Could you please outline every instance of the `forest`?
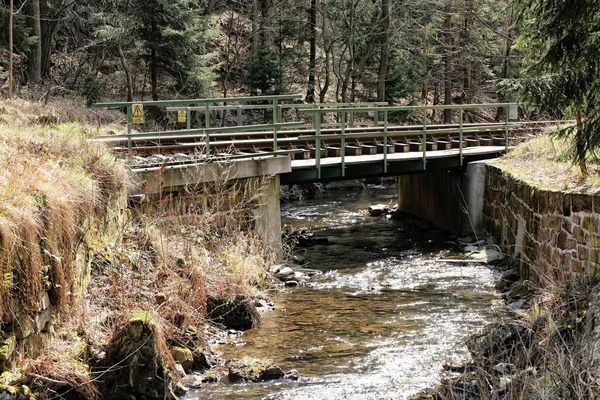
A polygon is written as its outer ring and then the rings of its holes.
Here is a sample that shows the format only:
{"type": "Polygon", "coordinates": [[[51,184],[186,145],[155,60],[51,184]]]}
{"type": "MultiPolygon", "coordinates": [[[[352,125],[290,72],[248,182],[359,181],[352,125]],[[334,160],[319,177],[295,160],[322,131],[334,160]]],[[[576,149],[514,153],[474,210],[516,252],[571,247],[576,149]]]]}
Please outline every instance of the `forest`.
{"type": "MultiPolygon", "coordinates": [[[[596,59],[600,51],[599,7],[596,0],[561,1],[503,0],[303,0],[80,0],[0,0],[0,26],[8,29],[0,29],[0,92],[10,99],[13,91],[20,97],[46,101],[51,97],[83,97],[88,105],[103,99],[148,100],[293,93],[304,93],[306,102],[342,102],[387,101],[393,104],[426,105],[520,101],[525,106],[521,110],[527,117],[576,118],[578,123],[557,133],[573,139],[570,157],[584,168],[585,158],[600,145],[600,81],[596,59]]],[[[453,116],[449,109],[431,118],[448,124],[453,116]]],[[[501,107],[494,116],[479,115],[478,119],[501,119],[501,107]]]]}
{"type": "MultiPolygon", "coordinates": [[[[307,102],[331,102],[388,101],[396,103],[445,104],[506,99],[497,83],[518,73],[522,58],[513,48],[515,33],[513,12],[508,0],[428,0],[404,1],[382,0],[203,0],[106,0],[102,1],[44,0],[15,0],[13,6],[14,91],[24,96],[35,93],[41,96],[84,96],[90,104],[102,98],[155,99],[256,94],[305,93],[307,102]]],[[[0,82],[5,82],[2,91],[7,91],[9,29],[1,29],[0,34],[0,82]]],[[[10,1],[0,1],[0,26],[9,27],[10,1]]]]}

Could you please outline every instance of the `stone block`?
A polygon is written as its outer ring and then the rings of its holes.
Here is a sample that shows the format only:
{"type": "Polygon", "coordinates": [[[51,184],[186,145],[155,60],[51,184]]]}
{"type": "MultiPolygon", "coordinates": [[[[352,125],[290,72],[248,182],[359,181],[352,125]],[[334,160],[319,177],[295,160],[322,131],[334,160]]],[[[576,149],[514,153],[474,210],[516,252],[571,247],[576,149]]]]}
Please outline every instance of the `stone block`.
{"type": "Polygon", "coordinates": [[[578,225],[581,223],[581,218],[579,214],[573,214],[571,218],[573,224],[578,225]]]}
{"type": "Polygon", "coordinates": [[[559,267],[564,269],[565,268],[570,268],[572,258],[570,254],[563,254],[561,257],[560,263],[559,267]]]}
{"type": "Polygon", "coordinates": [[[572,194],[572,212],[592,212],[592,196],[584,194],[572,194]]]}
{"type": "Polygon", "coordinates": [[[600,264],[600,248],[598,247],[593,247],[589,248],[589,258],[592,263],[596,264],[600,264]]]}
{"type": "Polygon", "coordinates": [[[581,227],[586,231],[592,233],[600,233],[596,231],[597,227],[597,222],[596,218],[589,215],[587,215],[582,218],[581,225],[581,227]]]}
{"type": "Polygon", "coordinates": [[[583,231],[580,226],[574,226],[572,230],[572,233],[573,237],[578,243],[585,244],[585,235],[583,231]]]}
{"type": "Polygon", "coordinates": [[[587,247],[579,245],[578,247],[577,245],[578,259],[582,261],[586,261],[590,259],[590,251],[587,247]]]}
{"type": "Polygon", "coordinates": [[[557,242],[556,244],[559,249],[564,250],[568,249],[568,235],[563,229],[558,235],[557,242]]]}
{"type": "Polygon", "coordinates": [[[571,264],[571,271],[575,273],[580,273],[584,272],[583,262],[574,261],[574,259],[571,264]]]}
{"type": "Polygon", "coordinates": [[[554,249],[552,255],[551,260],[551,264],[553,267],[558,268],[560,265],[561,261],[561,257],[560,252],[556,249],[554,249]]]}
{"type": "Polygon", "coordinates": [[[549,192],[549,196],[548,211],[552,213],[562,213],[563,209],[563,193],[561,192],[549,192]]]}
{"type": "Polygon", "coordinates": [[[563,218],[562,229],[569,233],[572,233],[573,227],[573,225],[570,219],[568,218],[563,218]]]}
{"type": "Polygon", "coordinates": [[[562,214],[567,217],[571,216],[572,210],[572,198],[571,194],[567,193],[563,193],[563,207],[562,214]]]}
{"type": "Polygon", "coordinates": [[[558,215],[550,215],[549,218],[549,224],[550,228],[556,232],[560,232],[562,228],[562,217],[558,215]]]}

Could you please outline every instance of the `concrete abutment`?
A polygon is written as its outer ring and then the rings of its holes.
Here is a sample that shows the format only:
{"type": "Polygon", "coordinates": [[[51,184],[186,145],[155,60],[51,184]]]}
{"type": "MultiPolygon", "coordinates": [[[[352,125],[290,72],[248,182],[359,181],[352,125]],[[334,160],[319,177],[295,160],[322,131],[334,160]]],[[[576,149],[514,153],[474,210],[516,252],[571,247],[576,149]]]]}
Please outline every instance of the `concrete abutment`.
{"type": "Polygon", "coordinates": [[[399,210],[431,222],[443,229],[461,235],[465,235],[474,233],[479,234],[484,230],[484,221],[483,214],[485,183],[485,168],[487,161],[471,162],[463,169],[438,170],[399,176],[398,181],[398,202],[399,210]]]}

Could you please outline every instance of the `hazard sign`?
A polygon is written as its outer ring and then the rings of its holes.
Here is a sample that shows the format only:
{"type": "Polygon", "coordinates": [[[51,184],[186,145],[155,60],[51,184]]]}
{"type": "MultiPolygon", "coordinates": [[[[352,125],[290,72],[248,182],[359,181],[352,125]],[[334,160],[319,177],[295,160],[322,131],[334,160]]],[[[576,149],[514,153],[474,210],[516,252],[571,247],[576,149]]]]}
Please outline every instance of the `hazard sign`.
{"type": "Polygon", "coordinates": [[[132,122],[135,124],[143,124],[144,122],[143,108],[143,104],[133,104],[132,107],[132,122]]]}
{"type": "Polygon", "coordinates": [[[187,120],[187,112],[182,110],[180,111],[178,111],[178,122],[181,123],[185,123],[187,120]]]}

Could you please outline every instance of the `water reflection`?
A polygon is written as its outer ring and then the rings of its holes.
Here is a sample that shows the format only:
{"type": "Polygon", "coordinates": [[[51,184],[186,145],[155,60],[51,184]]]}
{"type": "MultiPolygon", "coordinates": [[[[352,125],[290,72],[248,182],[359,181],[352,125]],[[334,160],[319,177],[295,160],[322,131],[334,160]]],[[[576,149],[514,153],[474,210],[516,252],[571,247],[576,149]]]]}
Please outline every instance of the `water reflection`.
{"type": "Polygon", "coordinates": [[[209,384],[191,398],[288,399],[403,399],[436,382],[439,376],[442,362],[448,358],[461,359],[467,356],[463,337],[497,316],[499,299],[493,289],[494,272],[486,267],[451,265],[437,261],[441,257],[455,250],[446,233],[430,229],[418,221],[391,221],[366,216],[363,210],[373,203],[387,203],[393,200],[394,191],[379,189],[326,193],[317,199],[284,205],[283,212],[287,224],[297,226],[317,226],[316,236],[329,238],[329,245],[309,248],[306,253],[311,262],[310,267],[324,271],[305,286],[288,290],[275,296],[276,310],[264,313],[262,327],[244,333],[245,346],[220,348],[225,359],[238,358],[247,355],[269,357],[285,370],[296,369],[302,378],[297,382],[275,382],[235,385],[209,384]]]}

